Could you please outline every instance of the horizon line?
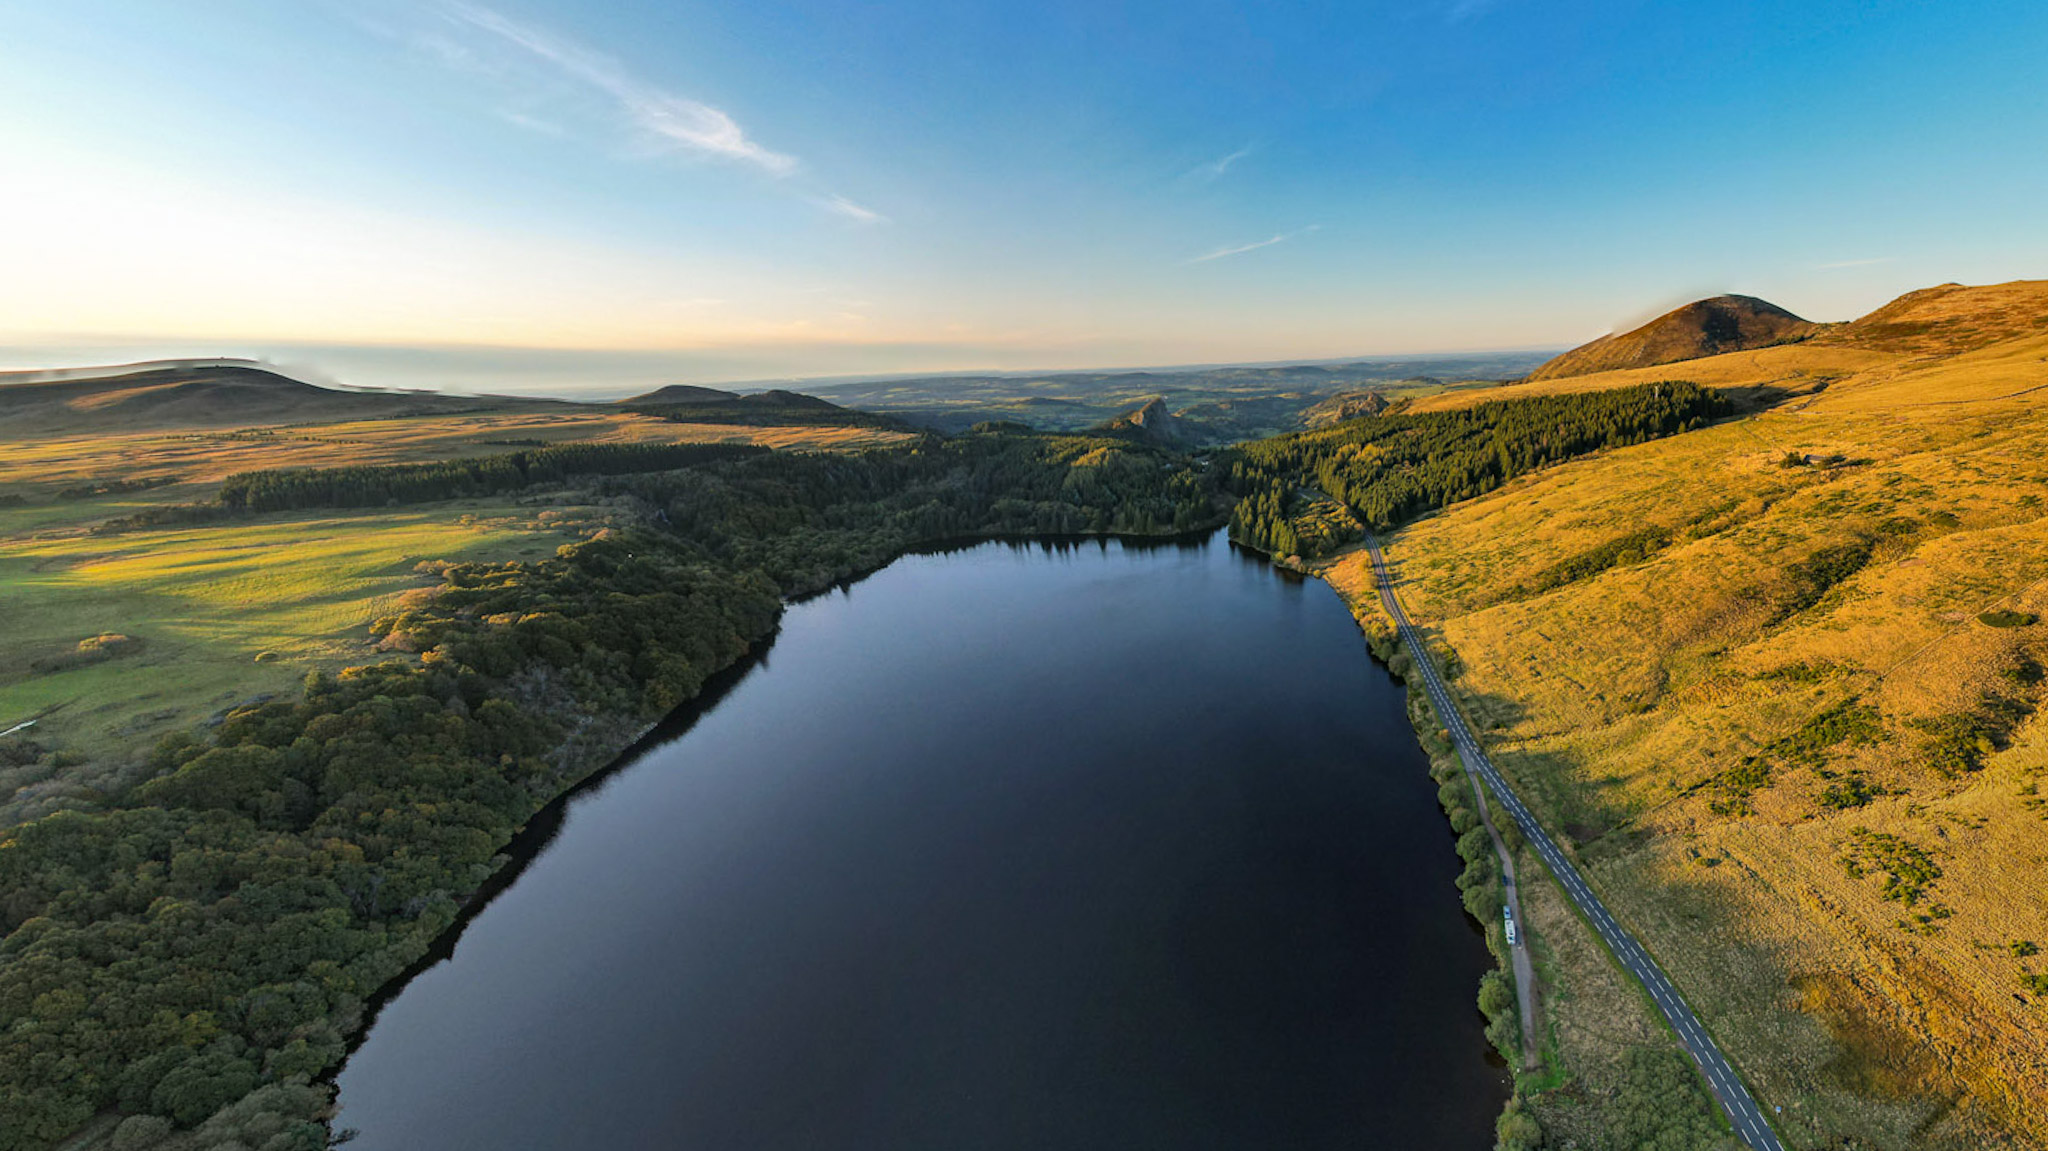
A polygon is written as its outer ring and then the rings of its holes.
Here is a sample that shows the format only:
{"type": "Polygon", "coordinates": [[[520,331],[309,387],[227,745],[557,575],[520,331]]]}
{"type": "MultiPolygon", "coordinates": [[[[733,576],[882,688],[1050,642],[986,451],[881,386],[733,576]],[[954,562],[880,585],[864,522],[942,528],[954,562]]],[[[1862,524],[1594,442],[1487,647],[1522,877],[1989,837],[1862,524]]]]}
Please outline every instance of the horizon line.
{"type": "MultiPolygon", "coordinates": [[[[1570,349],[1568,345],[1535,345],[1529,346],[1355,354],[1313,357],[1159,363],[1101,364],[1067,367],[1019,368],[966,366],[949,368],[811,375],[754,376],[691,381],[695,386],[719,387],[799,385],[838,386],[899,380],[927,380],[957,378],[997,378],[1118,373],[1137,374],[1336,365],[1405,360],[1448,360],[1468,357],[1553,354],[1570,349]]],[[[263,356],[235,355],[162,356],[114,363],[0,367],[0,387],[94,379],[178,367],[251,367],[317,386],[350,390],[428,392],[459,395],[486,395],[490,392],[348,383],[316,364],[293,364],[263,356]]],[[[559,355],[580,352],[617,355],[661,355],[659,350],[523,348],[515,345],[308,344],[307,347],[418,350],[534,351],[559,355]]],[[[638,385],[616,385],[590,389],[599,392],[638,385]]]]}

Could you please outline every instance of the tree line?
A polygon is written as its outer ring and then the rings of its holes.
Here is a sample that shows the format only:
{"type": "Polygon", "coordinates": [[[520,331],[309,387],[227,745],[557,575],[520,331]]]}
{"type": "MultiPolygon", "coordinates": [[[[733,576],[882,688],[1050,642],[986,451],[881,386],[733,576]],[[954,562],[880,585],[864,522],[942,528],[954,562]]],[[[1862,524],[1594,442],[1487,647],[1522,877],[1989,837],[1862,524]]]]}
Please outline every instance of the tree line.
{"type": "Polygon", "coordinates": [[[1446,411],[1369,417],[1321,430],[1284,435],[1237,446],[1225,454],[1225,487],[1242,500],[1232,526],[1235,539],[1275,554],[1325,555],[1365,529],[1382,530],[1453,502],[1481,495],[1531,470],[1604,448],[1634,444],[1698,427],[1733,410],[1724,396],[1689,382],[1666,381],[1597,392],[1497,401],[1446,411]],[[1340,504],[1355,521],[1350,531],[1304,530],[1302,507],[1315,494],[1340,504]]]}
{"type": "MultiPolygon", "coordinates": [[[[908,549],[965,536],[1169,531],[1217,526],[1223,505],[1211,483],[1179,455],[1092,438],[994,433],[838,456],[724,450],[688,453],[692,467],[604,478],[601,493],[640,511],[632,528],[606,530],[537,561],[429,564],[438,594],[369,628],[383,656],[334,675],[312,673],[296,694],[232,711],[217,726],[164,739],[133,785],[8,830],[0,850],[0,1151],[42,1151],[110,1108],[127,1114],[118,1141],[139,1150],[194,1124],[275,1151],[325,1146],[323,1076],[338,1064],[371,996],[424,954],[490,874],[517,827],[772,632],[784,598],[869,569],[908,549]]],[[[326,478],[242,487],[242,507],[310,506],[303,500],[424,498],[462,490],[472,472],[336,469],[326,478]]],[[[566,474],[589,459],[564,453],[547,457],[566,474]]],[[[638,452],[597,458],[643,463],[656,457],[638,452]]],[[[547,475],[530,454],[518,477],[547,475]]]]}
{"type": "Polygon", "coordinates": [[[766,454],[769,449],[753,445],[709,443],[573,443],[490,456],[424,463],[257,471],[230,475],[224,482],[217,501],[231,511],[268,512],[317,508],[369,507],[503,494],[540,483],[559,482],[578,476],[605,476],[683,468],[711,462],[766,454]]]}

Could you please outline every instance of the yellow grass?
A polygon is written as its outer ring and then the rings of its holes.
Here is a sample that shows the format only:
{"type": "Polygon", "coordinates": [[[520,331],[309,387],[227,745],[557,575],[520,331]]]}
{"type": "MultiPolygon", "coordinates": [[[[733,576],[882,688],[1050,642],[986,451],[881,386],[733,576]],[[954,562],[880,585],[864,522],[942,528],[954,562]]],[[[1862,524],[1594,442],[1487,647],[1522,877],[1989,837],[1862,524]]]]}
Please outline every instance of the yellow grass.
{"type": "Polygon", "coordinates": [[[116,478],[178,477],[183,484],[172,491],[178,500],[202,498],[205,488],[236,472],[283,467],[325,467],[448,459],[513,452],[529,442],[704,442],[755,443],[780,449],[829,451],[881,446],[910,438],[907,433],[861,428],[819,427],[759,427],[675,423],[633,414],[473,415],[346,422],[311,426],[135,433],[0,442],[0,493],[37,491],[116,478]]]}
{"type": "MultiPolygon", "coordinates": [[[[2048,731],[2031,720],[1978,772],[1949,779],[1931,768],[1919,722],[1968,712],[1985,692],[2036,702],[2042,692],[2007,675],[2031,660],[2048,663],[2048,626],[1990,629],[1974,618],[1994,606],[2048,612],[2048,336],[2028,336],[1947,360],[1803,345],[1533,386],[1544,391],[1670,377],[1724,385],[1833,378],[1826,389],[1759,416],[1566,464],[1411,525],[1387,541],[1412,615],[1457,659],[1456,691],[1522,793],[1574,850],[1593,884],[1671,972],[1768,1106],[1785,1105],[1784,1131],[1795,1147],[1836,1147],[1845,1136],[1881,1148],[2048,1146],[2048,1003],[2019,980],[2048,969],[2048,823],[2043,820],[2048,731]],[[1823,768],[1838,778],[1853,769],[1893,793],[1848,811],[1819,804],[1827,776],[1780,760],[1749,814],[1715,813],[1712,780],[1846,698],[1878,706],[1885,726],[1878,744],[1834,748],[1823,768]],[[1902,516],[1913,528],[1877,548],[1869,565],[1811,608],[1776,621],[1766,604],[1802,559],[1902,516]],[[1927,852],[1943,871],[1917,906],[1884,899],[1879,878],[1844,869],[1858,827],[1895,836],[1927,852]],[[1677,541],[1652,559],[1532,595],[1528,580],[1552,564],[1652,524],[1671,528],[1677,541]],[[1778,467],[1785,453],[1846,457],[1838,466],[1778,467]],[[2022,940],[2039,945],[2041,956],[2014,955],[2022,940]],[[1918,920],[1936,903],[1947,916],[1918,920]]],[[[1356,598],[1370,585],[1361,555],[1335,562],[1328,578],[1356,598]]]]}
{"type": "Polygon", "coordinates": [[[412,572],[421,560],[538,556],[604,519],[596,508],[533,508],[507,500],[444,503],[416,509],[271,516],[227,525],[90,535],[90,526],[149,506],[210,500],[225,476],[245,470],[409,462],[501,453],[539,442],[738,442],[801,450],[853,450],[901,441],[905,433],[835,427],[758,427],[680,424],[627,413],[536,413],[395,419],[218,431],[183,431],[0,441],[0,496],[24,495],[28,504],[0,508],[0,731],[34,717],[38,741],[101,761],[137,757],[157,739],[260,692],[290,690],[308,669],[363,660],[365,625],[428,581],[412,572]],[[141,638],[138,653],[38,672],[31,665],[61,659],[82,640],[105,632],[141,638]],[[159,478],[176,480],[148,490],[65,500],[54,497],[64,487],[159,478]]]}
{"type": "Polygon", "coordinates": [[[0,542],[0,590],[9,618],[0,659],[0,729],[39,716],[38,739],[99,758],[136,754],[161,734],[181,729],[242,698],[289,687],[311,667],[330,667],[366,658],[367,622],[394,609],[407,592],[432,582],[412,570],[423,560],[537,556],[570,538],[558,525],[579,522],[588,511],[555,512],[544,524],[533,509],[501,504],[471,504],[436,510],[276,517],[224,526],[0,542]],[[120,633],[143,641],[137,653],[99,663],[37,673],[30,664],[60,658],[82,640],[103,633],[120,633]]]}
{"type": "Polygon", "coordinates": [[[1900,359],[1896,355],[1853,348],[1799,344],[1737,352],[1653,367],[1619,370],[1526,383],[1512,383],[1496,387],[1449,391],[1417,399],[1408,410],[1418,412],[1462,408],[1489,401],[1600,390],[1666,380],[1684,380],[1715,388],[1779,387],[1802,392],[1822,381],[1840,378],[1900,359]]]}

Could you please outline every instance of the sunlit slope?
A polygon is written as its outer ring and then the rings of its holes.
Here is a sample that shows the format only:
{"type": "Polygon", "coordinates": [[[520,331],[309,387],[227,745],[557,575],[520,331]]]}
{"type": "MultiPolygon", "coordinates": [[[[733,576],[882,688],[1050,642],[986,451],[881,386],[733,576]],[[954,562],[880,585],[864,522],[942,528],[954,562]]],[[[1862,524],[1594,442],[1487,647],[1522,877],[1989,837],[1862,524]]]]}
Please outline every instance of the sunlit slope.
{"type": "Polygon", "coordinates": [[[1907,293],[1849,324],[1833,326],[1816,337],[1819,342],[1849,343],[1867,348],[1911,354],[1953,354],[1975,350],[2020,334],[2048,332],[2048,281],[2034,280],[1975,286],[1950,283],[1907,293]]]}
{"type": "Polygon", "coordinates": [[[1767,387],[1801,391],[1898,362],[1900,356],[1858,348],[1796,344],[1737,352],[1650,367],[1599,372],[1591,374],[1444,393],[1416,399],[1407,410],[1418,412],[1459,408],[1490,401],[1598,391],[1677,378],[1721,389],[1753,389],[1767,387]]]}
{"type": "Polygon", "coordinates": [[[1825,389],[1758,416],[1561,465],[1403,529],[1389,542],[1412,614],[1438,632],[1462,664],[1454,685],[1518,785],[1679,983],[1799,1146],[1984,1147],[2005,1135],[2048,1147],[2048,767],[2048,733],[2035,721],[2048,650],[2048,538],[2048,336],[2019,333],[1952,356],[1808,343],[1646,370],[1702,382],[1770,382],[1845,371],[1825,389]]]}
{"type": "Polygon", "coordinates": [[[1725,295],[1688,303],[1631,331],[1607,335],[1555,357],[1528,374],[1531,382],[1649,366],[1719,354],[1756,349],[1807,338],[1819,327],[1769,302],[1749,296],[1725,295]]]}
{"type": "Polygon", "coordinates": [[[397,611],[408,593],[432,583],[414,568],[425,561],[518,558],[542,556],[573,536],[548,532],[535,513],[506,502],[470,502],[465,509],[283,517],[223,526],[8,541],[0,552],[0,585],[12,616],[4,645],[8,665],[0,674],[0,718],[8,726],[31,717],[64,746],[99,759],[138,753],[166,733],[183,730],[257,694],[295,689],[309,667],[337,667],[372,655],[364,633],[370,619],[397,611]],[[105,634],[129,636],[135,647],[105,660],[78,659],[81,641],[105,634]]]}
{"type": "Polygon", "coordinates": [[[1981,286],[1946,285],[1909,293],[1852,322],[1821,326],[1805,341],[1642,367],[1514,383],[1495,388],[1454,391],[1416,399],[1408,410],[1423,411],[1461,407],[1496,399],[1601,390],[1661,380],[1681,379],[1712,387],[1736,390],[1770,389],[1798,394],[1817,388],[1868,387],[1930,372],[1940,373],[1943,400],[1978,399],[1994,394],[1999,381],[2024,378],[2023,365],[2048,352],[2039,342],[2048,338],[2048,281],[2017,281],[2005,284],[1981,286]]]}

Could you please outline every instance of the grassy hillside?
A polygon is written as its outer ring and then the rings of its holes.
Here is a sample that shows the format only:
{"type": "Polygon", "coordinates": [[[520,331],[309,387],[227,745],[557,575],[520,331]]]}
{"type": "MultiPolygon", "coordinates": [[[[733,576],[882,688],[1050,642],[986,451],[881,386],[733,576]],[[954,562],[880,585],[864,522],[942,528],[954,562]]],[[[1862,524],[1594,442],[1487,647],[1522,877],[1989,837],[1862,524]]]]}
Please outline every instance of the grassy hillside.
{"type": "Polygon", "coordinates": [[[1531,381],[1579,376],[1601,371],[1648,367],[1735,351],[1751,350],[1805,339],[1816,331],[1817,326],[1771,303],[1749,296],[1725,295],[1689,303],[1628,332],[1604,336],[1545,362],[1527,377],[1531,381]]]}
{"type": "Polygon", "coordinates": [[[1524,380],[1486,388],[1462,389],[1414,399],[1408,411],[1446,410],[1500,399],[1594,391],[1675,378],[1737,393],[1738,398],[1761,403],[1808,393],[1852,379],[1866,388],[1894,374],[1908,374],[1935,367],[1942,373],[1944,392],[1965,391],[1942,399],[1973,398],[1971,378],[1981,378],[1987,387],[2017,377],[2010,366],[1995,366],[2015,356],[2026,363],[2025,340],[2048,335],[2048,281],[2017,281],[2005,284],[1981,286],[1944,285],[1909,293],[1854,321],[1824,326],[1804,342],[1719,354],[1649,367],[1606,370],[1568,377],[1524,380]],[[1989,354],[1968,371],[1955,358],[1981,352],[1989,354]]]}
{"type": "MultiPolygon", "coordinates": [[[[1415,522],[1387,540],[1410,612],[1450,657],[1453,689],[1524,796],[1562,838],[1592,882],[1668,969],[1798,1147],[1959,1148],[2048,1144],[2048,792],[2048,731],[2033,719],[2048,677],[2048,407],[2048,284],[1940,291],[1801,344],[1655,367],[1652,374],[1726,388],[1771,386],[1790,396],[1770,411],[1564,463],[1415,522]]],[[[1573,997],[1548,996],[1564,1078],[1532,1099],[1537,1116],[1564,1131],[1584,1131],[1603,1045],[1569,1044],[1573,997]]],[[[1642,382],[1637,370],[1498,390],[1520,396],[1642,382]]],[[[1328,573],[1355,593],[1370,585],[1363,556],[1344,556],[1328,573]]]]}
{"type": "Polygon", "coordinates": [[[490,396],[476,397],[424,393],[346,390],[322,387],[289,378],[251,361],[167,361],[106,370],[102,373],[73,371],[0,373],[0,418],[14,435],[88,433],[181,427],[227,427],[277,423],[476,413],[564,411],[582,406],[559,401],[490,396]]]}

